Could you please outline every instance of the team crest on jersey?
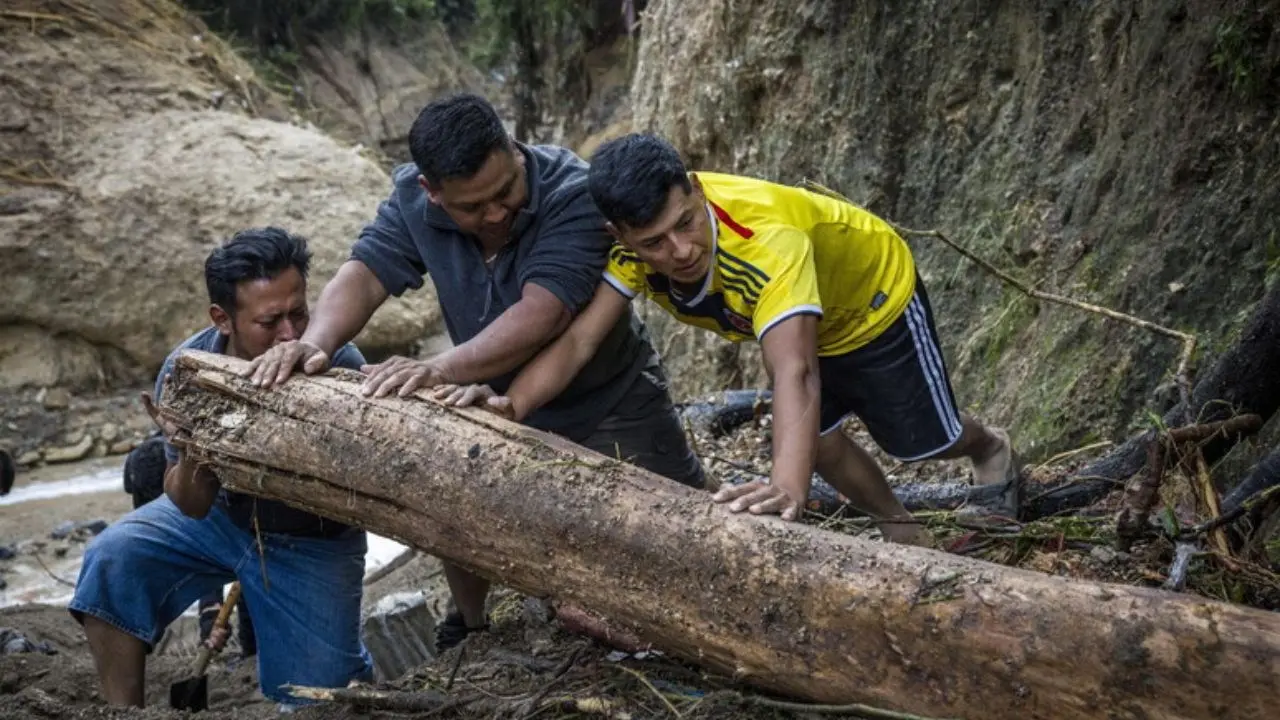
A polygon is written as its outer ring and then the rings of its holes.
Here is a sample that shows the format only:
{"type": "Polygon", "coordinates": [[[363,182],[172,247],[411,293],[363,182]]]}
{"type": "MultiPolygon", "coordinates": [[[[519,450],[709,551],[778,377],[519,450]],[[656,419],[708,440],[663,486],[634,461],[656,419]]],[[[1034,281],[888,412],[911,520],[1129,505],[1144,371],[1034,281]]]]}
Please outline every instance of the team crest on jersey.
{"type": "Polygon", "coordinates": [[[736,329],[743,334],[752,335],[752,324],[749,319],[725,307],[723,313],[727,321],[736,329]]]}

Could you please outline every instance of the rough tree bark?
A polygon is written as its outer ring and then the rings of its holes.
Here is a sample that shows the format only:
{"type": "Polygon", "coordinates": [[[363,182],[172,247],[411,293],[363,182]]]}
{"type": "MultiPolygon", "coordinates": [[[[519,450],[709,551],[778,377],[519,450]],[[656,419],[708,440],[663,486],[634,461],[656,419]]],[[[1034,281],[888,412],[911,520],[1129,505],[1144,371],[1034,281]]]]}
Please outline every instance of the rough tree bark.
{"type": "Polygon", "coordinates": [[[425,401],[362,398],[356,380],[339,371],[329,377],[297,377],[275,392],[258,391],[238,376],[242,360],[190,351],[178,360],[164,409],[188,418],[195,452],[233,489],[278,499],[376,532],[453,561],[523,592],[573,601],[626,625],[659,648],[756,686],[823,703],[861,702],[913,713],[978,718],[1240,718],[1264,716],[1280,689],[1280,616],[1259,610],[1138,587],[1073,581],[923,549],[879,543],[768,517],[730,514],[702,493],[564,441],[471,409],[458,411],[425,401]]]}

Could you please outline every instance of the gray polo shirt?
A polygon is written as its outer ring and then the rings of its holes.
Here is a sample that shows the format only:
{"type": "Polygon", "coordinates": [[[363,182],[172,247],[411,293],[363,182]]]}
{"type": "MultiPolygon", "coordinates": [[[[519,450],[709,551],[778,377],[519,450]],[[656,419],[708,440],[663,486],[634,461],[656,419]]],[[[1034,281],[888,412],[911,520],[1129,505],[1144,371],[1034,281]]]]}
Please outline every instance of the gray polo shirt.
{"type": "MultiPolygon", "coordinates": [[[[393,170],[393,189],[388,199],[380,203],[376,219],[364,228],[350,255],[370,268],[390,295],[421,287],[427,274],[435,286],[446,327],[455,346],[473,338],[520,298],[525,283],[535,283],[557,296],[575,316],[590,300],[600,282],[612,239],[586,188],[588,165],[566,148],[516,144],[525,157],[529,190],[527,206],[518,213],[512,228],[513,241],[505,245],[491,266],[486,266],[474,237],[463,234],[444,210],[429,201],[418,181],[419,169],[411,162],[393,170]]],[[[561,395],[526,418],[526,424],[580,442],[593,432],[600,421],[613,409],[654,354],[643,325],[631,312],[612,329],[596,354],[561,395]]],[[[487,381],[497,392],[505,392],[520,368],[487,381]]]]}

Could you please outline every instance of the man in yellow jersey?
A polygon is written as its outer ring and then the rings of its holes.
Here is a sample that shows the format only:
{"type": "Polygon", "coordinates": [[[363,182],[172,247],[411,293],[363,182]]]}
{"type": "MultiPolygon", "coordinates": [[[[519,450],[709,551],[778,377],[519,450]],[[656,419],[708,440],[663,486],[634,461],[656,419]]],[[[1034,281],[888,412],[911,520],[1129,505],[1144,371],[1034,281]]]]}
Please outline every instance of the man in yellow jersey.
{"type": "Polygon", "coordinates": [[[560,393],[635,297],[644,294],[681,321],[735,341],[759,340],[773,387],[773,466],[770,480],[721,489],[714,497],[735,512],[776,513],[792,521],[801,515],[814,469],[857,507],[876,519],[887,540],[927,544],[928,539],[892,492],[875,460],[839,430],[844,416],[857,414],[882,450],[903,461],[968,457],[978,484],[1004,484],[996,512],[1014,517],[1020,505],[1017,461],[1007,434],[958,412],[923,285],[908,246],[882,219],[848,203],[803,189],[732,175],[687,172],[675,149],[657,137],[633,134],[604,144],[590,162],[589,189],[616,240],[602,283],[591,303],[562,335],[525,368],[501,398],[484,387],[441,388],[436,396],[458,404],[482,404],[517,421],[560,393]]]}

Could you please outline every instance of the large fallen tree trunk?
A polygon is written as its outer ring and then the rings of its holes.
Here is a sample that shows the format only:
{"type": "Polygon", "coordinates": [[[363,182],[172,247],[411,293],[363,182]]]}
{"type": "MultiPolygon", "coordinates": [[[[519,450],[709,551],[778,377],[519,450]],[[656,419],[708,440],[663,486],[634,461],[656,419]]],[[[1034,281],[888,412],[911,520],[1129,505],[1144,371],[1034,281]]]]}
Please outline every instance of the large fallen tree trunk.
{"type": "Polygon", "coordinates": [[[575,602],[624,624],[660,649],[763,688],[823,703],[861,702],[920,714],[977,718],[1249,718],[1265,716],[1280,688],[1280,615],[1152,589],[1069,580],[917,548],[883,544],[770,517],[732,515],[702,493],[556,438],[474,410],[456,411],[426,401],[363,398],[353,377],[296,377],[278,391],[258,391],[236,374],[245,364],[232,358],[189,351],[178,360],[164,407],[192,420],[192,451],[211,464],[229,488],[283,501],[360,526],[460,564],[520,591],[575,602]]]}

